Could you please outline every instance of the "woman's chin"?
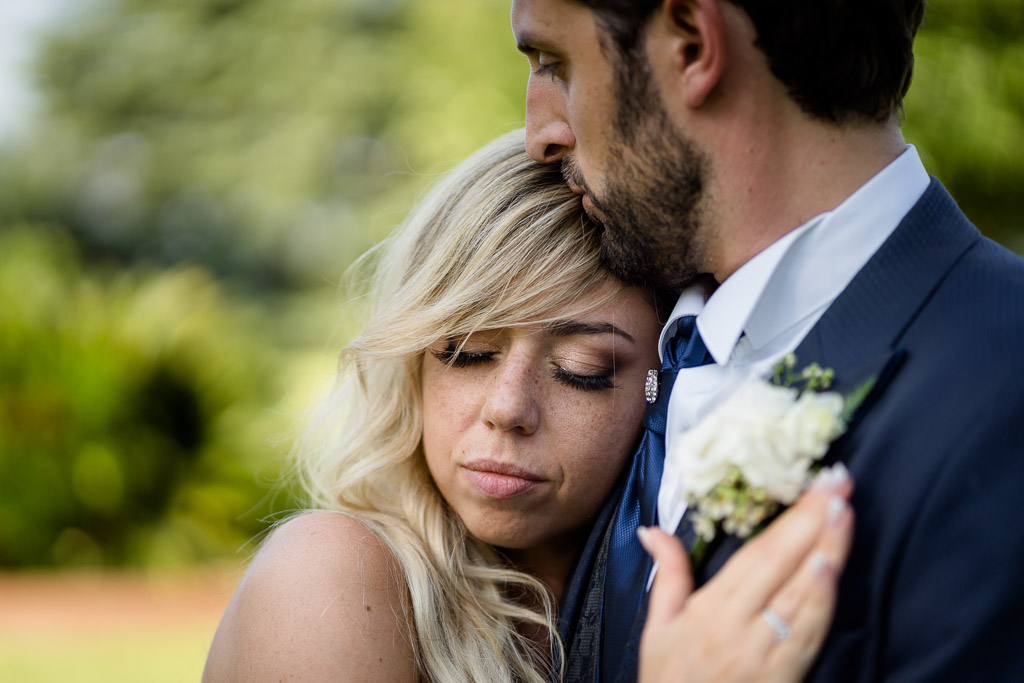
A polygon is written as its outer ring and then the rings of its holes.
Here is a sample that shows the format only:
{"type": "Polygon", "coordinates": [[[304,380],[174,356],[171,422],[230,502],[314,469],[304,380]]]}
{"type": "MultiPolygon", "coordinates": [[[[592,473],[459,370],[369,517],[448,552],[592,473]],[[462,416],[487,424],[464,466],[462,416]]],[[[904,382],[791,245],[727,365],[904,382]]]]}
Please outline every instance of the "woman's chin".
{"type": "Polygon", "coordinates": [[[536,528],[529,530],[525,529],[517,530],[513,527],[498,528],[488,525],[487,527],[475,529],[471,526],[467,527],[471,535],[483,542],[502,549],[517,550],[526,550],[542,544],[545,539],[537,535],[536,528]]]}

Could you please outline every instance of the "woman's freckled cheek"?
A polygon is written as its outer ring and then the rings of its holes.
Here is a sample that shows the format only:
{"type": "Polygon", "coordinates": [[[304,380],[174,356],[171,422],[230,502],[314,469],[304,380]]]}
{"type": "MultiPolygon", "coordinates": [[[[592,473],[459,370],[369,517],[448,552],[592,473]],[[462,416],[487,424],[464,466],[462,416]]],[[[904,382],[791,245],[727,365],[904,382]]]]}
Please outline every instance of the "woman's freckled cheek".
{"type": "Polygon", "coordinates": [[[424,446],[429,452],[428,461],[432,459],[439,465],[442,461],[449,462],[458,446],[455,441],[457,433],[466,429],[468,416],[465,401],[459,400],[463,386],[455,374],[429,359],[424,362],[431,365],[423,368],[422,381],[424,428],[424,446]]]}
{"type": "Polygon", "coordinates": [[[563,415],[561,464],[568,478],[573,481],[575,487],[592,487],[597,483],[594,479],[614,470],[610,465],[609,458],[615,455],[608,450],[621,449],[620,442],[622,438],[621,428],[617,423],[618,416],[611,401],[586,394],[582,394],[568,402],[563,415]]]}

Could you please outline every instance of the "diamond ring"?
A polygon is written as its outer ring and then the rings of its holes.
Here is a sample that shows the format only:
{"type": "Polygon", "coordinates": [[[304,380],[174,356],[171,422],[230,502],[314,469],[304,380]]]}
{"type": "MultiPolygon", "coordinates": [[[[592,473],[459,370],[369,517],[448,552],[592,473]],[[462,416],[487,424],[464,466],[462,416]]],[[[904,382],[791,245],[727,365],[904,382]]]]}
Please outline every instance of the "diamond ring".
{"type": "Polygon", "coordinates": [[[775,642],[780,643],[788,639],[791,634],[791,628],[787,621],[780,616],[772,607],[767,607],[762,611],[761,615],[766,624],[772,629],[775,642]]]}

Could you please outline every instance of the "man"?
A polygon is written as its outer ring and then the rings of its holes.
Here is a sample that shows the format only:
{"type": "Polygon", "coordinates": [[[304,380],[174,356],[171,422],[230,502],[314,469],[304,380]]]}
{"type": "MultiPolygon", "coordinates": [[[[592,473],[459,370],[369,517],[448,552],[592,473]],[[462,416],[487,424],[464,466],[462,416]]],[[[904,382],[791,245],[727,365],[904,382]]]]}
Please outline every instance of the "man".
{"type": "MultiPolygon", "coordinates": [[[[924,0],[825,0],[769,3],[752,0],[513,0],[512,29],[532,68],[527,94],[527,148],[533,159],[562,165],[567,181],[603,228],[603,247],[610,265],[628,281],[684,291],[662,337],[663,348],[687,323],[707,349],[697,366],[680,368],[667,408],[664,475],[659,454],[639,455],[619,500],[609,502],[563,601],[568,680],[633,680],[638,647],[646,569],[632,561],[622,521],[653,523],[644,503],[657,493],[657,521],[663,528],[687,530],[672,444],[751,373],[765,374],[787,354],[834,369],[837,391],[847,392],[873,378],[875,385],[849,431],[832,445],[825,461],[846,463],[855,481],[856,538],[842,581],[832,630],[808,678],[817,681],[1024,680],[1024,580],[1024,519],[1016,506],[1024,477],[1024,261],[979,235],[901,137],[898,120],[913,68],[912,40],[923,18],[924,0]]],[[[711,548],[696,580],[706,581],[740,544],[732,538],[711,548]]],[[[764,620],[779,640],[792,636],[784,614],[764,620]]]]}

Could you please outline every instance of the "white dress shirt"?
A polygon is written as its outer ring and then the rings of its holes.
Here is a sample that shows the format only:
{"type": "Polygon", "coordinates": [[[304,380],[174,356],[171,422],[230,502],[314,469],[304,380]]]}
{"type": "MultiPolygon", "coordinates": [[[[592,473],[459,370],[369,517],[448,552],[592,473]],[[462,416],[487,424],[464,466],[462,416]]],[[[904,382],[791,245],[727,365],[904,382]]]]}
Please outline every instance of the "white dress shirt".
{"type": "Polygon", "coordinates": [[[666,432],[666,459],[658,500],[659,526],[673,534],[687,508],[679,493],[679,470],[673,446],[675,440],[753,375],[768,376],[782,358],[796,348],[827,309],[884,242],[927,189],[930,180],[914,147],[908,145],[904,152],[837,207],[819,215],[782,237],[739,268],[705,301],[702,286],[684,290],[661,336],[658,349],[663,349],[682,315],[697,315],[696,325],[715,363],[681,370],[674,384],[668,408],[666,432]]]}

